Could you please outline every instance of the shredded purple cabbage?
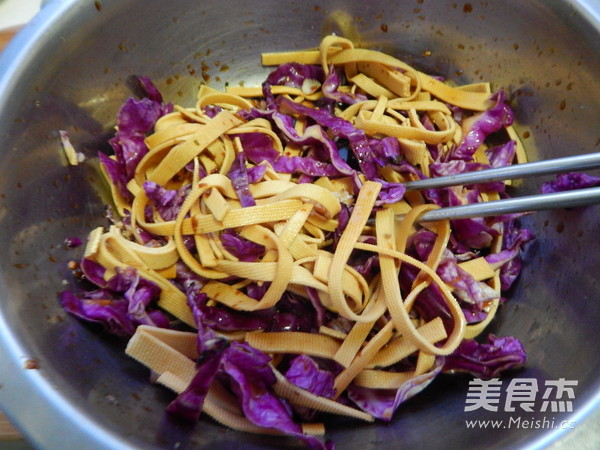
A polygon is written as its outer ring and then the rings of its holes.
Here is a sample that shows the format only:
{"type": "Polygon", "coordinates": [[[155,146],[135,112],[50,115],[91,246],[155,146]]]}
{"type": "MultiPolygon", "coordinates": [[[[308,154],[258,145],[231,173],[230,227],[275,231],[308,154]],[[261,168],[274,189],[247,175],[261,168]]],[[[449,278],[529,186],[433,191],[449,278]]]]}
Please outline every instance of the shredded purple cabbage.
{"type": "Polygon", "coordinates": [[[244,152],[237,153],[237,155],[227,175],[230,180],[239,200],[242,207],[255,206],[256,203],[250,191],[250,184],[248,172],[246,165],[246,157],[244,152]]]}
{"type": "Polygon", "coordinates": [[[356,404],[359,408],[378,419],[389,422],[398,408],[401,404],[426,388],[441,371],[443,366],[442,359],[437,358],[435,366],[429,371],[406,382],[399,389],[374,389],[350,385],[348,388],[348,398],[356,404]]]}
{"type": "Polygon", "coordinates": [[[489,161],[492,168],[501,167],[507,166],[511,164],[514,159],[516,152],[517,141],[511,140],[506,143],[501,145],[496,146],[486,150],[486,155],[489,161]]]}
{"type": "Polygon", "coordinates": [[[346,139],[357,160],[361,170],[367,179],[371,180],[380,178],[373,160],[373,155],[367,138],[365,132],[355,127],[349,122],[341,118],[334,115],[329,111],[324,109],[312,108],[292,101],[284,97],[278,97],[276,100],[276,106],[281,113],[293,113],[312,118],[319,125],[326,128],[336,137],[346,139]]]}
{"type": "Polygon", "coordinates": [[[520,227],[516,221],[510,221],[505,226],[503,236],[502,251],[485,256],[486,261],[494,268],[500,267],[500,274],[501,288],[504,292],[510,288],[520,273],[522,266],[522,258],[521,254],[526,244],[530,242],[534,239],[534,235],[529,229],[520,227]]]}
{"type": "Polygon", "coordinates": [[[100,264],[88,258],[83,258],[80,265],[81,270],[85,278],[97,286],[102,287],[106,286],[106,283],[104,279],[104,275],[106,271],[106,268],[100,264]]]}
{"type": "Polygon", "coordinates": [[[232,391],[237,394],[243,412],[246,418],[258,426],[280,430],[288,435],[297,437],[305,443],[309,448],[316,449],[332,448],[330,444],[325,444],[316,438],[304,435],[300,426],[293,420],[291,407],[273,392],[273,386],[275,382],[275,376],[268,364],[270,360],[269,356],[244,343],[232,342],[230,346],[226,351],[221,362],[221,369],[227,376],[227,380],[232,391]]]}
{"type": "Polygon", "coordinates": [[[191,185],[187,185],[177,190],[173,190],[164,188],[152,181],[145,181],[143,185],[144,190],[148,198],[155,206],[163,220],[168,221],[175,220],[179,212],[180,208],[191,189],[191,185]]]}
{"type": "MultiPolygon", "coordinates": [[[[145,97],[154,102],[159,103],[163,103],[163,98],[161,93],[148,76],[139,76],[135,78],[141,89],[142,93],[142,97],[145,97]]],[[[163,115],[168,113],[172,111],[172,105],[163,105],[163,115]]]]}
{"type": "Polygon", "coordinates": [[[542,185],[541,192],[545,194],[593,187],[600,186],[600,177],[595,176],[584,173],[579,173],[571,172],[558,175],[555,180],[543,183],[542,185]]]}
{"type": "Polygon", "coordinates": [[[102,324],[110,334],[127,337],[132,336],[137,326],[143,324],[165,328],[169,328],[169,320],[161,311],[153,308],[158,298],[160,290],[156,284],[139,276],[138,272],[131,267],[117,271],[117,273],[106,281],[98,274],[105,271],[98,264],[85,259],[82,267],[87,279],[97,284],[98,289],[82,291],[77,293],[68,290],[61,292],[60,297],[61,304],[67,311],[83,320],[102,324]]]}
{"type": "Polygon", "coordinates": [[[225,352],[229,344],[227,340],[223,339],[213,339],[205,343],[205,348],[196,364],[197,371],[187,388],[174,399],[167,407],[166,411],[188,421],[195,422],[199,419],[202,412],[204,401],[211,385],[216,376],[225,352]]]}
{"type": "Polygon", "coordinates": [[[151,131],[159,118],[172,111],[172,105],[163,103],[161,94],[148,77],[139,77],[138,79],[146,97],[138,100],[130,98],[123,104],[117,116],[117,131],[115,135],[109,142],[116,158],[112,159],[103,153],[99,154],[100,161],[104,166],[113,184],[117,187],[120,194],[126,199],[130,199],[131,195],[128,190],[126,184],[134,175],[137,165],[148,151],[147,147],[144,141],[147,133],[151,131]]]}
{"type": "Polygon", "coordinates": [[[288,370],[286,371],[285,376],[291,383],[308,391],[316,395],[328,398],[334,398],[336,393],[334,386],[334,376],[332,372],[325,370],[321,370],[315,361],[311,357],[304,355],[300,355],[293,359],[288,370]]]}
{"type": "MultiPolygon", "coordinates": [[[[339,176],[350,175],[355,176],[359,173],[350,167],[342,157],[338,146],[327,134],[331,133],[334,138],[347,141],[362,174],[368,179],[382,182],[383,186],[379,199],[379,204],[394,203],[402,199],[404,192],[404,185],[397,183],[383,182],[376,168],[391,162],[400,162],[399,147],[396,140],[388,139],[377,140],[368,138],[364,132],[325,108],[311,108],[282,97],[278,97],[270,103],[272,110],[270,117],[285,137],[296,144],[313,146],[313,157],[289,157],[276,151],[267,138],[257,136],[253,139],[262,141],[253,145],[247,141],[253,138],[240,134],[248,158],[256,163],[266,160],[278,171],[285,173],[301,173],[314,176],[339,176]],[[304,116],[314,120],[316,124],[308,126],[301,137],[294,127],[294,120],[292,114],[304,116]]],[[[265,88],[269,93],[269,85],[265,83],[265,88]]]]}
{"type": "Polygon", "coordinates": [[[444,372],[456,371],[461,372],[467,372],[482,379],[488,379],[495,378],[505,371],[522,367],[526,361],[526,353],[522,344],[516,337],[497,337],[490,333],[487,339],[487,343],[480,343],[473,339],[465,339],[453,353],[445,358],[445,362],[443,368],[444,372]]]}
{"type": "Polygon", "coordinates": [[[313,149],[314,158],[325,163],[329,162],[336,170],[335,175],[339,176],[350,175],[355,175],[356,171],[349,166],[340,155],[339,151],[336,145],[327,134],[325,130],[319,125],[312,125],[307,128],[302,136],[298,135],[290,120],[292,116],[288,116],[281,114],[273,114],[273,119],[275,123],[290,141],[301,146],[311,146],[313,149]]]}
{"type": "Polygon", "coordinates": [[[462,159],[466,161],[471,160],[473,155],[489,135],[512,124],[514,119],[514,114],[511,108],[506,101],[506,97],[503,91],[499,91],[490,97],[491,101],[495,102],[495,105],[485,111],[480,113],[474,118],[469,130],[462,141],[450,154],[450,159],[462,159]]]}
{"type": "MultiPolygon", "coordinates": [[[[468,162],[460,159],[458,160],[452,160],[444,162],[438,161],[430,164],[430,170],[433,176],[437,177],[442,176],[446,176],[457,175],[462,173],[471,172],[488,169],[494,166],[490,164],[484,164],[470,161],[468,162]]],[[[505,188],[504,182],[500,181],[496,182],[486,182],[466,187],[478,193],[482,191],[489,192],[504,192],[505,188]]],[[[501,160],[495,160],[495,164],[501,164],[501,160]]]]}
{"type": "Polygon", "coordinates": [[[323,95],[328,98],[340,103],[348,104],[348,105],[367,100],[367,96],[360,94],[356,94],[339,91],[339,88],[341,81],[340,75],[336,69],[331,68],[327,77],[323,83],[322,88],[323,95]]]}
{"type": "MultiPolygon", "coordinates": [[[[317,299],[308,302],[293,294],[286,292],[276,306],[266,309],[250,312],[234,310],[223,305],[207,306],[208,297],[204,293],[200,293],[198,284],[191,284],[187,292],[188,302],[194,312],[198,328],[203,327],[211,330],[224,332],[261,330],[268,331],[289,331],[316,332],[323,323],[326,314],[322,306],[317,299]]],[[[261,287],[253,283],[246,287],[246,295],[259,300],[264,294],[268,286],[264,283],[261,287]]],[[[212,335],[207,335],[207,338],[212,338],[212,335]]]]}
{"type": "Polygon", "coordinates": [[[78,237],[75,236],[71,237],[67,237],[63,242],[64,247],[69,248],[75,248],[79,247],[83,244],[82,240],[78,237]]]}
{"type": "Polygon", "coordinates": [[[317,65],[310,65],[295,63],[287,63],[279,66],[268,75],[265,82],[271,85],[278,85],[301,88],[306,80],[313,80],[322,83],[324,80],[324,72],[321,66],[317,65]]]}
{"type": "Polygon", "coordinates": [[[485,283],[474,279],[472,275],[460,268],[455,258],[445,258],[439,265],[436,271],[439,276],[447,285],[453,289],[453,293],[462,304],[466,304],[464,308],[465,315],[468,323],[478,322],[487,316],[484,310],[488,302],[500,298],[500,293],[485,283]]]}
{"type": "MultiPolygon", "coordinates": [[[[331,399],[335,398],[336,392],[334,388],[334,373],[329,370],[325,370],[321,369],[315,360],[309,356],[303,355],[299,355],[292,360],[288,369],[285,373],[286,379],[293,384],[315,395],[331,399]]],[[[312,421],[317,414],[317,411],[304,407],[294,405],[293,408],[296,414],[306,421],[312,421]]]]}
{"type": "Polygon", "coordinates": [[[273,311],[260,311],[252,313],[233,310],[224,306],[207,306],[208,296],[192,288],[188,294],[188,302],[192,307],[195,317],[195,321],[200,330],[200,326],[207,333],[204,339],[212,339],[214,336],[213,331],[229,332],[241,330],[245,331],[262,330],[269,330],[273,321],[273,311]]]}
{"type": "Polygon", "coordinates": [[[189,421],[197,421],[200,416],[203,404],[211,384],[215,382],[224,383],[237,397],[245,417],[251,422],[259,427],[278,430],[288,435],[298,437],[311,449],[332,449],[331,443],[323,443],[317,438],[304,435],[301,426],[294,421],[293,412],[289,404],[274,393],[275,376],[269,364],[270,360],[269,356],[245,343],[229,342],[223,339],[211,339],[203,342],[203,350],[197,363],[197,372],[188,387],[171,402],[167,408],[168,412],[189,421]]]}
{"type": "Polygon", "coordinates": [[[219,237],[225,249],[241,261],[251,262],[252,261],[257,261],[265,254],[265,247],[261,245],[243,238],[238,233],[229,229],[222,232],[219,237]]]}
{"type": "Polygon", "coordinates": [[[461,248],[461,246],[466,246],[471,249],[482,249],[490,246],[494,238],[498,236],[499,232],[494,228],[486,223],[485,218],[473,218],[471,219],[460,219],[452,220],[452,225],[454,242],[457,246],[457,248],[461,248]]]}
{"type": "MultiPolygon", "coordinates": [[[[265,134],[261,133],[244,133],[236,136],[241,139],[246,157],[255,164],[259,164],[264,161],[268,162],[277,172],[284,173],[299,173],[314,176],[339,176],[342,172],[332,163],[327,162],[325,157],[316,156],[312,157],[288,156],[280,153],[274,149],[271,142],[265,134]]],[[[327,146],[328,150],[333,151],[334,144],[325,140],[325,136],[319,132],[314,139],[307,137],[302,143],[309,145],[322,146],[327,146]]],[[[299,137],[298,143],[302,142],[299,137]]]]}

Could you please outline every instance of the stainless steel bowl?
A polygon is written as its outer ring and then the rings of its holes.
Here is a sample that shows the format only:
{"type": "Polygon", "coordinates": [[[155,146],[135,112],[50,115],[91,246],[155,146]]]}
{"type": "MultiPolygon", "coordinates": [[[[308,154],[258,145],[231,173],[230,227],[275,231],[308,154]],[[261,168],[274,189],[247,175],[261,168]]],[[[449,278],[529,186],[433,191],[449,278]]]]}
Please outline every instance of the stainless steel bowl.
{"type": "MultiPolygon", "coordinates": [[[[65,237],[85,235],[92,225],[104,223],[102,193],[91,158],[104,146],[120,103],[129,95],[128,76],[144,74],[154,79],[169,100],[190,105],[198,86],[205,80],[218,88],[227,83],[258,83],[268,71],[260,66],[259,52],[298,49],[315,46],[325,33],[339,32],[367,46],[392,53],[425,71],[441,74],[459,82],[490,80],[510,92],[517,115],[517,128],[533,160],[600,150],[600,1],[429,1],[232,1],[51,0],[4,52],[0,64],[0,346],[0,404],[32,443],[42,448],[240,448],[277,448],[290,442],[226,430],[206,419],[194,428],[169,423],[162,411],[172,394],[148,382],[147,371],[122,353],[123,344],[100,335],[60,310],[56,294],[70,276],[65,265],[80,254],[61,245],[65,237]],[[82,167],[67,167],[58,138],[59,128],[68,131],[76,148],[90,157],[82,167]]],[[[430,449],[467,446],[474,448],[546,447],[600,448],[600,353],[598,349],[600,308],[597,272],[600,262],[600,208],[536,213],[525,220],[538,237],[528,251],[526,268],[490,331],[518,336],[530,354],[526,369],[513,376],[540,381],[564,379],[577,381],[572,413],[512,412],[464,412],[468,377],[444,377],[400,409],[391,425],[367,425],[332,419],[328,435],[342,448],[374,449],[395,446],[430,449]],[[465,419],[505,419],[568,420],[574,429],[484,428],[467,429],[465,419]]],[[[542,180],[518,183],[516,193],[536,193],[542,180]]]]}

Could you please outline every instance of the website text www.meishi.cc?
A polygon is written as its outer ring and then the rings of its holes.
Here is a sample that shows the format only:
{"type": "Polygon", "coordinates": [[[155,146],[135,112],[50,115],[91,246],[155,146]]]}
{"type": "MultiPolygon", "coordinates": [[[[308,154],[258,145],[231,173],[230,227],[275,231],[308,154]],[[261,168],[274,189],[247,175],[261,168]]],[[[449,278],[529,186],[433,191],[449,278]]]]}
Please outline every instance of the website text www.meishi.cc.
{"type": "Polygon", "coordinates": [[[571,429],[575,428],[575,421],[567,420],[557,420],[554,418],[527,418],[520,416],[515,417],[510,417],[507,419],[465,420],[465,426],[469,429],[509,429],[513,428],[520,429],[571,429]]]}

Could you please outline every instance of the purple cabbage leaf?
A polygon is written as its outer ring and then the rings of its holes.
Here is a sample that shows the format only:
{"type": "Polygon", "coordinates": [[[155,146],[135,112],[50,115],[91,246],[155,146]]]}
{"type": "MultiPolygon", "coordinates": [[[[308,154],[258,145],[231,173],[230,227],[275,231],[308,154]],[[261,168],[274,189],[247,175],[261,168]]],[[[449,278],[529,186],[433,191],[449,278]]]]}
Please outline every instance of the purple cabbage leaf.
{"type": "Polygon", "coordinates": [[[187,185],[175,190],[165,188],[150,180],[144,182],[143,187],[148,199],[153,203],[163,220],[168,221],[175,220],[179,212],[180,208],[191,189],[191,185],[187,185]]]}
{"type": "Polygon", "coordinates": [[[331,444],[322,442],[315,437],[304,435],[301,426],[293,420],[291,408],[287,402],[276,395],[273,390],[276,379],[274,373],[269,365],[270,357],[245,343],[232,342],[222,358],[221,365],[222,372],[227,375],[227,380],[232,391],[237,394],[241,408],[246,418],[256,425],[267,428],[276,429],[288,435],[296,437],[305,443],[309,448],[316,449],[332,448],[331,444]]]}
{"type": "MultiPolygon", "coordinates": [[[[244,153],[249,160],[256,164],[266,161],[272,166],[275,171],[282,173],[299,173],[314,176],[337,176],[344,175],[336,165],[332,162],[328,162],[309,156],[289,156],[281,153],[274,149],[271,141],[268,136],[262,133],[244,133],[236,136],[240,138],[244,149],[244,153]]],[[[304,144],[311,145],[327,146],[329,152],[333,152],[334,143],[324,139],[327,137],[316,131],[314,139],[307,139],[301,142],[304,144]]],[[[344,160],[337,161],[337,163],[345,166],[344,160]]],[[[345,167],[340,168],[344,170],[352,170],[345,167]]]]}
{"type": "Polygon", "coordinates": [[[516,147],[517,143],[513,140],[510,140],[504,144],[503,144],[487,149],[485,153],[489,161],[492,168],[502,167],[506,166],[511,165],[516,153],[516,147]]]}
{"type": "Polygon", "coordinates": [[[313,80],[319,83],[323,83],[324,79],[324,71],[320,65],[309,65],[297,63],[287,63],[279,66],[268,75],[264,83],[271,85],[278,85],[298,88],[302,88],[306,81],[307,80],[313,80]]]}
{"type": "Polygon", "coordinates": [[[441,261],[436,271],[439,276],[448,286],[452,288],[454,294],[459,300],[468,323],[478,322],[484,319],[487,315],[485,308],[490,300],[499,299],[500,293],[484,282],[475,280],[472,275],[460,268],[455,258],[451,257],[441,261]]]}
{"type": "Polygon", "coordinates": [[[511,125],[514,119],[514,114],[511,108],[506,101],[506,96],[503,91],[498,91],[489,98],[496,103],[492,107],[468,119],[470,123],[467,131],[462,142],[450,152],[450,159],[462,159],[466,161],[471,160],[473,155],[489,135],[511,125]]]}
{"type": "Polygon", "coordinates": [[[130,199],[131,197],[126,185],[129,180],[133,178],[137,166],[148,151],[145,141],[145,137],[154,127],[157,120],[164,115],[172,111],[172,105],[163,103],[162,96],[148,77],[139,77],[138,80],[144,94],[143,98],[139,99],[129,98],[121,107],[117,115],[117,131],[115,135],[109,142],[115,154],[114,160],[103,153],[99,154],[100,161],[104,166],[110,179],[124,198],[130,199]]]}
{"type": "Polygon", "coordinates": [[[246,157],[244,152],[237,153],[237,155],[227,175],[231,182],[242,207],[255,206],[256,202],[250,191],[250,182],[247,168],[246,167],[246,157]]]}
{"type": "Polygon", "coordinates": [[[293,359],[288,369],[284,375],[291,383],[312,393],[313,394],[327,398],[334,398],[336,393],[334,386],[334,374],[328,371],[320,369],[316,362],[311,357],[304,355],[300,355],[293,359]]]}
{"type": "Polygon", "coordinates": [[[224,248],[241,261],[250,262],[258,261],[265,253],[265,247],[262,245],[248,240],[242,237],[235,231],[231,229],[225,229],[219,236],[224,248]]]}
{"type": "Polygon", "coordinates": [[[321,88],[324,96],[337,102],[347,104],[352,104],[367,100],[367,96],[360,94],[355,94],[348,92],[343,92],[339,90],[341,79],[340,75],[336,69],[332,67],[321,88]]]}
{"type": "Polygon", "coordinates": [[[201,354],[196,364],[197,371],[192,380],[185,390],[178,395],[167,407],[166,411],[188,421],[195,422],[198,420],[201,414],[205,398],[220,366],[225,351],[229,344],[227,340],[223,339],[212,339],[204,342],[204,350],[201,354]]]}
{"type": "Polygon", "coordinates": [[[334,136],[348,140],[350,148],[353,152],[362,172],[367,179],[371,180],[379,177],[374,159],[374,153],[371,149],[368,139],[364,131],[355,127],[348,121],[340,117],[335,116],[329,111],[325,109],[312,108],[292,101],[284,97],[279,97],[275,100],[279,113],[289,114],[291,113],[309,117],[322,127],[330,131],[334,136]]]}
{"type": "Polygon", "coordinates": [[[401,404],[417,394],[427,387],[441,371],[443,366],[443,358],[436,358],[436,362],[434,366],[430,371],[420,375],[404,383],[397,389],[374,389],[362,387],[351,384],[347,389],[348,398],[354,402],[359,408],[376,418],[385,421],[391,421],[395,412],[401,404]]]}
{"type": "Polygon", "coordinates": [[[545,194],[593,187],[600,186],[600,177],[595,176],[584,173],[569,172],[557,176],[555,180],[546,182],[542,184],[541,192],[545,194]]]}
{"type": "Polygon", "coordinates": [[[158,299],[161,289],[154,283],[139,276],[138,272],[133,268],[118,269],[116,274],[105,282],[99,273],[103,273],[98,264],[84,260],[81,266],[87,279],[98,284],[99,289],[78,292],[64,291],[60,293],[60,301],[63,307],[70,313],[83,320],[102,324],[109,333],[120,336],[129,337],[133,335],[137,326],[141,324],[169,328],[169,319],[160,311],[152,308],[158,299]]]}
{"type": "Polygon", "coordinates": [[[452,354],[447,356],[443,368],[444,372],[466,372],[482,379],[489,379],[499,377],[501,373],[507,370],[519,368],[525,364],[526,360],[526,353],[522,344],[516,337],[497,337],[492,334],[488,334],[487,343],[480,343],[473,339],[464,339],[458,347],[452,354]]]}
{"type": "MultiPolygon", "coordinates": [[[[334,388],[334,373],[327,370],[322,370],[311,356],[299,355],[292,360],[288,369],[285,374],[285,378],[293,384],[315,395],[331,399],[335,398],[336,391],[334,388]]],[[[311,421],[318,412],[309,408],[294,405],[294,409],[297,414],[305,420],[311,421]]]]}
{"type": "Polygon", "coordinates": [[[276,395],[273,390],[276,378],[269,364],[271,357],[245,343],[229,342],[223,339],[209,338],[202,343],[203,348],[197,363],[197,371],[187,388],[174,399],[166,408],[169,413],[190,421],[197,421],[201,414],[204,401],[212,383],[222,383],[229,388],[238,400],[244,416],[252,423],[260,427],[278,430],[285,434],[299,438],[311,449],[327,449],[333,447],[328,443],[324,443],[315,437],[304,435],[300,425],[294,421],[292,409],[287,402],[276,395]]]}
{"type": "Polygon", "coordinates": [[[530,242],[535,238],[530,229],[520,227],[517,221],[510,221],[505,224],[503,236],[502,248],[500,252],[485,256],[486,261],[495,269],[500,268],[500,278],[502,291],[508,290],[512,285],[520,273],[522,266],[522,259],[521,254],[526,244],[530,242]]]}

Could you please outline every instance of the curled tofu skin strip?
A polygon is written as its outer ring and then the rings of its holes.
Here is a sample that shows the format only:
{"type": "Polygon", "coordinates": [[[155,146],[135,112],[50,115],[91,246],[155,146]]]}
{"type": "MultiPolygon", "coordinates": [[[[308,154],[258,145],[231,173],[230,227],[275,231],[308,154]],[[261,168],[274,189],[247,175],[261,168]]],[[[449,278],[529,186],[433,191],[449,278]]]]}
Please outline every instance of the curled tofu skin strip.
{"type": "MultiPolygon", "coordinates": [[[[192,329],[196,325],[185,294],[172,283],[181,265],[201,279],[200,292],[208,296],[207,306],[232,310],[247,314],[275,308],[288,291],[306,302],[317,302],[346,323],[344,330],[325,325],[315,332],[281,331],[238,331],[219,335],[246,343],[272,356],[276,394],[298,406],[372,422],[372,416],[337,400],[350,385],[376,389],[396,389],[434,368],[436,358],[453,352],[464,338],[477,337],[494,318],[500,298],[488,302],[486,319],[469,326],[453,290],[436,272],[446,254],[452,231],[450,221],[420,224],[419,215],[438,206],[427,203],[420,192],[408,192],[400,202],[377,207],[383,184],[357,176],[322,177],[310,183],[299,182],[298,175],[277,172],[268,161],[245,161],[246,170],[261,168],[263,175],[246,186],[254,204],[244,207],[235,184],[228,176],[250,135],[259,135],[274,151],[287,156],[306,156],[305,147],[286,140],[265,117],[246,121],[238,111],[264,107],[261,87],[231,86],[225,93],[202,85],[193,107],[175,106],[174,111],[160,118],[145,140],[148,149],[127,186],[132,198],[127,199],[111,184],[114,203],[119,214],[130,216],[130,227],[119,224],[90,233],[85,256],[107,268],[106,279],[125,267],[133,267],[161,288],[159,306],[192,329]],[[301,354],[336,362],[341,368],[334,380],[335,398],[322,398],[288,382],[278,364],[283,358],[301,354]],[[148,183],[185,194],[175,216],[164,218],[147,193],[148,183]],[[433,285],[440,293],[449,317],[422,318],[415,306],[420,294],[433,285]],[[413,234],[424,227],[436,236],[426,262],[407,255],[413,234]],[[232,233],[265,249],[259,257],[248,261],[224,244],[222,233],[232,233]],[[351,265],[358,253],[377,257],[377,275],[366,277],[351,265]],[[406,265],[418,274],[409,290],[400,287],[399,274],[406,265]],[[399,373],[393,365],[416,355],[415,369],[399,373]],[[265,286],[259,299],[248,295],[246,288],[250,285],[265,286]],[[339,228],[341,211],[350,206],[351,214],[343,229],[339,228]],[[149,233],[157,239],[150,246],[143,237],[149,233]]],[[[436,146],[442,154],[459,145],[465,133],[453,117],[453,106],[475,114],[491,106],[489,83],[455,87],[423,73],[383,52],[355,47],[351,41],[337,36],[326,36],[317,50],[262,54],[262,63],[267,66],[296,62],[321,66],[325,74],[341,67],[346,78],[338,90],[366,97],[335,113],[371,137],[396,139],[405,159],[428,176],[431,157],[427,146],[436,146]]],[[[127,348],[128,354],[157,373],[159,383],[181,393],[194,377],[194,332],[158,330],[140,325],[127,348]]],[[[257,433],[277,433],[254,425],[244,417],[232,394],[216,383],[206,398],[203,410],[217,421],[238,430],[257,433]]],[[[499,269],[490,266],[482,259],[461,263],[462,269],[500,293],[499,269]]],[[[272,93],[315,108],[315,101],[325,96],[318,85],[309,93],[298,87],[273,86],[272,93]]],[[[378,169],[381,180],[398,184],[417,178],[387,166],[378,169]]],[[[296,117],[295,129],[300,138],[312,122],[296,117]]],[[[323,433],[323,425],[305,424],[305,433],[323,433]]],[[[503,238],[500,232],[489,250],[501,251],[503,238]]],[[[486,160],[483,146],[475,157],[486,160]]],[[[485,194],[490,201],[498,194],[485,194]]]]}

